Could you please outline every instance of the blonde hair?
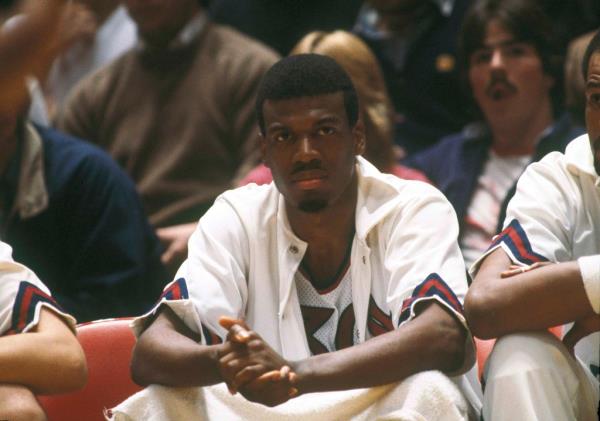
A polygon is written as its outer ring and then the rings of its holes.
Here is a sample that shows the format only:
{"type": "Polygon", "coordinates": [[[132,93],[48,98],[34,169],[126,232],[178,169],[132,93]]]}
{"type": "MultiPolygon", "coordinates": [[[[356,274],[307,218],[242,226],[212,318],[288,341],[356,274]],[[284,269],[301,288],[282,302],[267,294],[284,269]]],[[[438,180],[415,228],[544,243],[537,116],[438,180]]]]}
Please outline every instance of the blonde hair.
{"type": "Polygon", "coordinates": [[[393,107],[387,92],[382,72],[376,58],[369,48],[360,38],[346,31],[337,30],[333,32],[314,31],[304,36],[291,51],[289,55],[308,53],[314,53],[328,56],[336,60],[349,75],[356,89],[359,101],[361,119],[365,125],[366,139],[365,157],[382,171],[388,171],[394,164],[393,147],[393,107]]]}

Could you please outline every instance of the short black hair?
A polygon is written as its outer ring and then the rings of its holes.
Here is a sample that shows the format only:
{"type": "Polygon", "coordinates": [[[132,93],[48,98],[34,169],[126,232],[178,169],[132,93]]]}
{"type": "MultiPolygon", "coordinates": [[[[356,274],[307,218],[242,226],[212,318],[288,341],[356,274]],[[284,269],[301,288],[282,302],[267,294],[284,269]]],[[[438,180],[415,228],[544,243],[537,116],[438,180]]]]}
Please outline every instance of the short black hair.
{"type": "Polygon", "coordinates": [[[584,77],[584,81],[588,80],[587,79],[588,73],[589,62],[591,58],[594,53],[600,51],[600,29],[593,37],[590,41],[583,57],[582,66],[582,72],[584,77]]]}
{"type": "Polygon", "coordinates": [[[468,81],[468,70],[470,66],[470,57],[475,51],[483,46],[488,24],[495,20],[518,41],[532,44],[539,55],[545,73],[553,78],[555,82],[551,91],[554,112],[558,113],[562,107],[564,94],[563,85],[564,75],[563,70],[564,52],[557,38],[557,34],[549,17],[535,0],[479,0],[474,3],[465,16],[463,22],[459,40],[459,57],[465,86],[469,86],[468,81]]]}
{"type": "Polygon", "coordinates": [[[266,131],[263,113],[263,105],[266,100],[277,100],[324,95],[340,92],[343,93],[345,109],[349,125],[353,128],[358,119],[359,109],[358,99],[355,88],[349,76],[337,62],[330,57],[318,54],[299,54],[283,58],[272,66],[264,75],[258,89],[255,107],[256,115],[261,132],[264,136],[266,131]]]}

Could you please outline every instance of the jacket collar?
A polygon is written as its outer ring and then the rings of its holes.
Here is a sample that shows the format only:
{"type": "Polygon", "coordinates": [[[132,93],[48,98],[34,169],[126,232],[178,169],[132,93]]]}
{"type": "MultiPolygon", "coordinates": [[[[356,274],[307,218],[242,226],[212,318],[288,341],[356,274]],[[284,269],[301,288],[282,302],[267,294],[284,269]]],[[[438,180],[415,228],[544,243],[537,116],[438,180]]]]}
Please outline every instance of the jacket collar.
{"type": "Polygon", "coordinates": [[[566,149],[565,154],[567,168],[572,174],[580,176],[587,176],[592,177],[596,186],[600,188],[600,175],[597,174],[594,165],[594,159],[591,148],[588,134],[585,134],[578,137],[569,144],[566,149]]]}
{"type": "Polygon", "coordinates": [[[27,122],[24,128],[19,166],[19,175],[17,183],[17,190],[14,203],[11,211],[11,215],[18,213],[21,219],[26,219],[34,217],[48,208],[48,193],[45,182],[44,161],[44,152],[42,140],[39,134],[35,128],[31,123],[27,122]]]}
{"type": "Polygon", "coordinates": [[[399,180],[394,176],[381,173],[375,166],[362,157],[357,156],[358,186],[358,193],[356,211],[356,234],[359,240],[365,241],[370,231],[394,209],[395,209],[400,200],[399,191],[397,185],[393,184],[391,180],[399,180]]]}

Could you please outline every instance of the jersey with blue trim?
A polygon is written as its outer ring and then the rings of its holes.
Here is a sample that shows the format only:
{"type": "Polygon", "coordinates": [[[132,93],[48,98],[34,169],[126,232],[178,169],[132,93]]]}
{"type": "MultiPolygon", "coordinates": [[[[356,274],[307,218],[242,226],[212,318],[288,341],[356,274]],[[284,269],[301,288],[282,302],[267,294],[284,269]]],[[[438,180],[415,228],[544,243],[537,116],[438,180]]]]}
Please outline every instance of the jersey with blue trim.
{"type": "Polygon", "coordinates": [[[358,342],[358,338],[352,302],[352,287],[349,270],[345,270],[333,283],[330,287],[322,290],[315,288],[306,275],[300,271],[296,271],[295,282],[308,343],[312,355],[335,351],[351,346],[358,342]]]}
{"type": "MultiPolygon", "coordinates": [[[[592,256],[592,261],[598,262],[596,268],[584,282],[595,283],[586,287],[586,291],[597,291],[600,278],[600,177],[595,173],[588,135],[583,135],[568,144],[565,154],[552,152],[539,162],[530,165],[517,183],[517,191],[508,206],[503,231],[495,237],[489,250],[470,268],[473,275],[484,258],[500,246],[514,263],[524,266],[539,262],[548,261],[556,263],[574,261],[587,256],[592,256]]],[[[575,353],[590,369],[595,376],[600,379],[599,371],[600,349],[600,331],[581,339],[575,347],[575,353]]],[[[600,295],[587,293],[593,308],[597,308],[600,295]]],[[[563,335],[569,330],[572,324],[563,326],[563,335]]]]}
{"type": "Polygon", "coordinates": [[[64,319],[73,331],[75,327],[75,319],[63,312],[59,305],[55,302],[46,286],[41,282],[33,272],[24,266],[17,263],[12,259],[12,248],[0,240],[0,336],[8,334],[27,332],[37,325],[42,306],[48,308],[64,319]]]}
{"type": "MultiPolygon", "coordinates": [[[[200,221],[190,239],[188,257],[156,307],[167,305],[191,330],[200,335],[203,343],[210,344],[224,340],[227,334],[217,321],[223,316],[242,318],[277,352],[287,359],[296,360],[311,356],[311,335],[307,333],[301,307],[301,300],[295,278],[310,245],[295,235],[287,219],[285,200],[274,184],[259,186],[251,184],[222,194],[200,221]],[[187,291],[187,298],[174,298],[183,290],[187,291]]],[[[458,224],[452,207],[438,190],[424,183],[404,180],[381,172],[359,156],[357,160],[358,186],[354,236],[349,247],[350,261],[348,281],[351,285],[352,311],[356,326],[356,344],[400,327],[414,318],[423,302],[433,300],[446,309],[468,330],[462,311],[462,303],[467,287],[464,265],[457,242],[458,224]]],[[[468,334],[464,364],[456,373],[462,373],[474,364],[473,342],[468,334]]],[[[149,319],[145,316],[133,324],[138,335],[149,319]]],[[[340,308],[340,316],[347,308],[340,308]]]]}

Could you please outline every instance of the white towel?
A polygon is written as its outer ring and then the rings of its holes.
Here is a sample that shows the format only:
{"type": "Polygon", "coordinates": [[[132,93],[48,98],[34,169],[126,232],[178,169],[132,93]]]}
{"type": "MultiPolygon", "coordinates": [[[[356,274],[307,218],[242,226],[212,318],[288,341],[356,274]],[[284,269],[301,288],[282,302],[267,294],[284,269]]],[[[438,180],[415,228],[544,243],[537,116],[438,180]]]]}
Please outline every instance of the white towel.
{"type": "Polygon", "coordinates": [[[436,371],[429,371],[414,375],[398,383],[372,388],[333,392],[314,393],[300,396],[276,407],[272,408],[250,402],[238,394],[231,396],[223,383],[209,387],[179,388],[165,387],[156,385],[150,386],[132,396],[118,406],[107,412],[106,419],[111,421],[226,420],[267,420],[303,421],[360,420],[444,421],[467,420],[469,411],[467,402],[456,385],[446,376],[436,371]]]}

